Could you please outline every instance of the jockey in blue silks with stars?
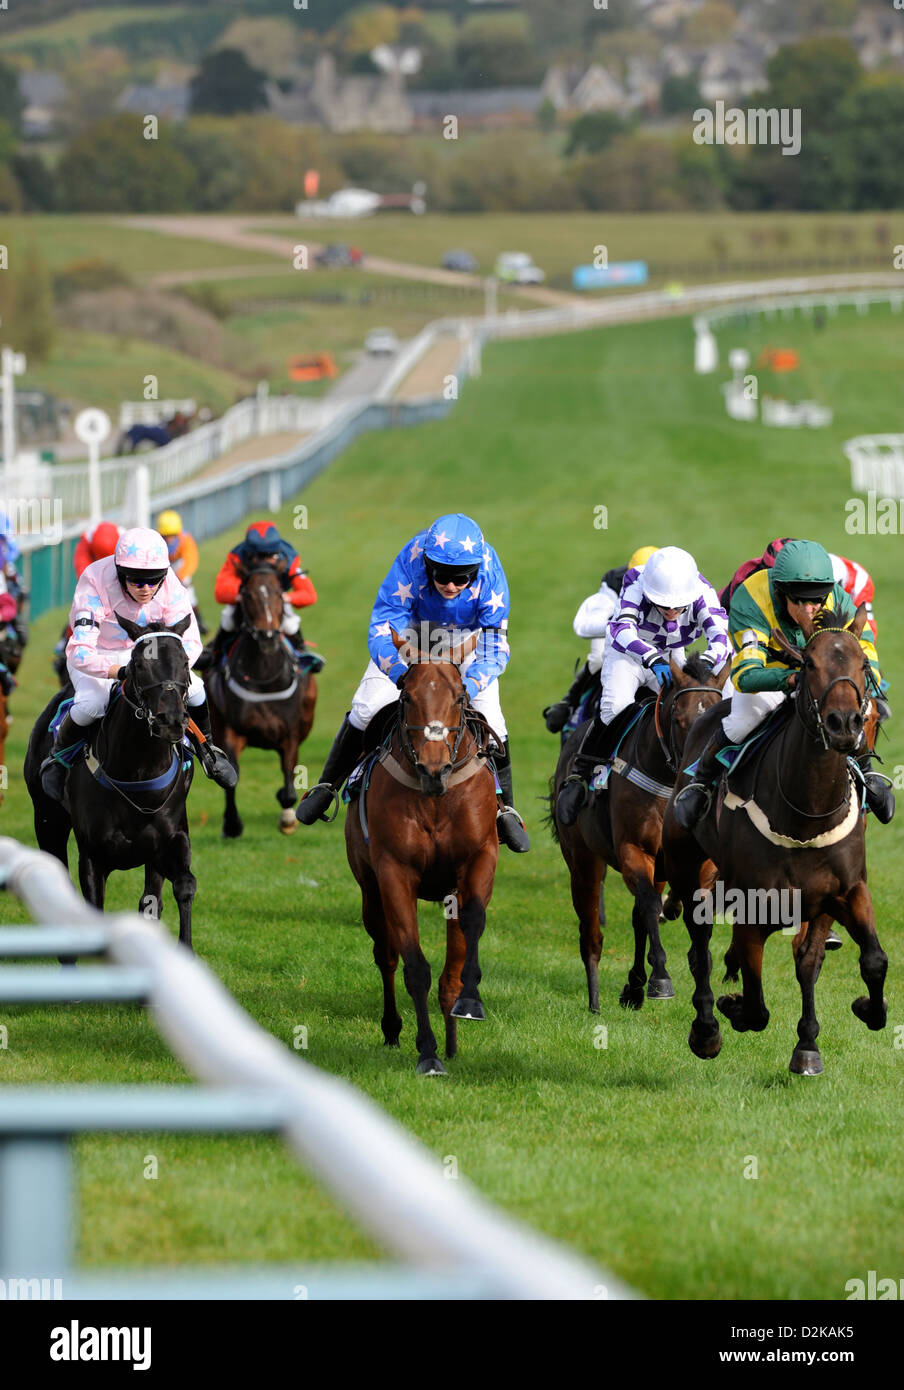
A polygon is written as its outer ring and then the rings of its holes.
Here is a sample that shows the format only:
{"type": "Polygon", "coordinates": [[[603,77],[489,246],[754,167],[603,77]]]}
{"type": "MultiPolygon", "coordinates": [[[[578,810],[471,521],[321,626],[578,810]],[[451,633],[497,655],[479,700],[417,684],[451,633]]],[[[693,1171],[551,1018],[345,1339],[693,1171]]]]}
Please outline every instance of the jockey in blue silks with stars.
{"type": "Polygon", "coordinates": [[[338,791],[363,754],[363,732],[379,711],[399,698],[399,684],[409,669],[393,642],[393,632],[400,635],[421,624],[479,634],[474,649],[460,666],[462,678],[473,708],[485,717],[491,729],[504,741],[501,753],[493,756],[503,796],[496,823],[500,841],[519,853],[529,850],[529,840],[513,802],[511,765],[506,723],[500,706],[498,681],[511,656],[506,634],[509,609],[509,587],[497,553],[486,543],[477,522],[461,513],[440,516],[427,531],[418,532],[401,550],[380,587],[371,615],[368,642],[370,659],[316,786],[302,800],[295,815],[306,826],[325,816],[338,791]]]}

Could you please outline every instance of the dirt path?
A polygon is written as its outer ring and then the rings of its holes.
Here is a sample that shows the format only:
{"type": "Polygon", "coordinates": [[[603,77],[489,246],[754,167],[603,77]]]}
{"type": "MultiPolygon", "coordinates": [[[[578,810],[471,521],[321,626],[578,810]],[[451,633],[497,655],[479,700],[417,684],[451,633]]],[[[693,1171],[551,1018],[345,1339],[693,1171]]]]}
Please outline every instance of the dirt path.
{"type": "MultiPolygon", "coordinates": [[[[162,216],[138,216],[119,219],[123,225],[137,229],[158,231],[163,234],[216,242],[240,249],[269,253],[283,260],[287,272],[292,268],[297,245],[305,245],[311,259],[322,247],[306,236],[307,227],[299,222],[297,239],[249,230],[247,217],[173,214],[162,216]]],[[[360,267],[373,273],[449,286],[483,288],[484,278],[375,256],[365,256],[360,267]]],[[[204,271],[183,271],[161,272],[149,277],[149,282],[161,288],[194,280],[239,278],[267,273],[267,268],[254,266],[234,269],[220,268],[204,271]]],[[[578,296],[540,286],[523,286],[516,292],[526,300],[553,306],[571,305],[583,302],[578,296]]]]}

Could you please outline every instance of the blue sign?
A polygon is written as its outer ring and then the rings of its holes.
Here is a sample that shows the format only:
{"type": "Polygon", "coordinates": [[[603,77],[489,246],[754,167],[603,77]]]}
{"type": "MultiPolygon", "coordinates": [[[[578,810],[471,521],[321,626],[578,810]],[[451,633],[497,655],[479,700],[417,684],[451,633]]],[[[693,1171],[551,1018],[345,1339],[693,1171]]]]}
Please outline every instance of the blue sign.
{"type": "Polygon", "coordinates": [[[591,289],[618,286],[645,284],[648,277],[648,267],[645,261],[615,262],[602,269],[591,265],[576,266],[573,271],[573,288],[578,289],[591,289]]]}

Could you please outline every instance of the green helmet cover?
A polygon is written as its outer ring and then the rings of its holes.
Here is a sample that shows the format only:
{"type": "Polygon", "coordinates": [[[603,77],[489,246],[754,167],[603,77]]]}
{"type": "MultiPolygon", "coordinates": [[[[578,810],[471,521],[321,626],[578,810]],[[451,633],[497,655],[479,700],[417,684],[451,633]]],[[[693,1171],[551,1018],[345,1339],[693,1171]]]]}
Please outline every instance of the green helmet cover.
{"type": "Polygon", "coordinates": [[[773,569],[773,580],[777,592],[797,598],[817,600],[825,598],[834,584],[833,566],[828,552],[819,543],[807,540],[791,540],[778,552],[773,569]]]}

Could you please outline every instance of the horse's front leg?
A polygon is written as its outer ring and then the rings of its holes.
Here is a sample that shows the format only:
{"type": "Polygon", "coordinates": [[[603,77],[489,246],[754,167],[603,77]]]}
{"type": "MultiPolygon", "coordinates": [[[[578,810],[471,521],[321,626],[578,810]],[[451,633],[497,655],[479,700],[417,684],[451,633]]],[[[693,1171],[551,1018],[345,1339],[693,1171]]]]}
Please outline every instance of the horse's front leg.
{"type": "Polygon", "coordinates": [[[171,882],[179,913],[179,942],[192,951],[192,907],[197,885],[196,879],[190,869],[191,859],[191,847],[187,824],[185,819],[182,826],[174,829],[165,849],[165,859],[158,863],[158,867],[171,882]]]}
{"type": "Polygon", "coordinates": [[[437,1042],[429,1021],[428,999],[431,982],[430,966],[420,947],[417,916],[417,879],[412,873],[394,860],[384,858],[382,862],[375,866],[388,930],[388,950],[399,954],[403,961],[403,974],[406,987],[415,1007],[417,1026],[416,1044],[418,1052],[417,1073],[425,1075],[447,1074],[437,1055],[437,1042]]]}
{"type": "Polygon", "coordinates": [[[586,844],[578,826],[563,831],[560,844],[569,869],[572,904],[579,921],[579,947],[586,974],[589,1012],[599,1014],[599,963],[602,951],[603,935],[601,928],[600,905],[603,901],[603,887],[606,865],[586,844]]]}
{"type": "Polygon", "coordinates": [[[802,1013],[797,1027],[799,1041],[792,1054],[789,1069],[792,1073],[802,1075],[818,1075],[824,1070],[817,1043],[819,1025],[815,1010],[815,987],[825,955],[825,941],[833,919],[830,914],[824,913],[809,921],[806,932],[796,937],[793,944],[796,973],[802,996],[802,1013]]]}
{"type": "Polygon", "coordinates": [[[646,979],[644,956],[649,942],[650,983],[647,992],[649,998],[670,998],[674,996],[674,989],[666,967],[666,956],[661,941],[659,930],[661,898],[655,887],[655,855],[634,844],[619,845],[619,865],[624,881],[635,899],[632,917],[635,946],[634,961],[620,999],[622,1006],[638,1009],[642,1006],[646,979]]]}
{"type": "Polygon", "coordinates": [[[454,1018],[481,1020],[486,1018],[479,992],[479,983],[482,977],[478,957],[478,945],[486,924],[486,908],[491,895],[498,856],[494,845],[492,850],[483,851],[470,861],[460,879],[458,894],[458,921],[465,940],[465,957],[461,973],[461,991],[451,1010],[451,1014],[454,1018]]]}
{"type": "Polygon", "coordinates": [[[765,1003],[762,987],[762,962],[764,945],[769,933],[755,923],[748,924],[736,923],[733,928],[731,945],[725,955],[726,970],[736,979],[739,968],[742,980],[742,993],[721,996],[717,1001],[717,1007],[729,1021],[735,1031],[762,1031],[768,1024],[770,1015],[765,1003]]]}
{"type": "MultiPolygon", "coordinates": [[[[225,808],[221,834],[225,838],[238,838],[243,834],[244,825],[237,811],[236,798],[237,783],[236,787],[224,789],[225,801],[225,808]]],[[[224,723],[222,735],[222,747],[229,757],[239,776],[239,761],[240,755],[246,745],[247,740],[224,723]]]]}
{"type": "Polygon", "coordinates": [[[79,857],[79,881],[82,894],[86,901],[102,912],[105,900],[105,888],[109,870],[105,869],[97,859],[82,852],[79,857]]]}
{"type": "Polygon", "coordinates": [[[279,828],[284,835],[294,834],[298,824],[294,812],[297,796],[295,785],[295,778],[299,746],[297,736],[290,734],[279,745],[280,760],[283,777],[283,785],[276,793],[277,799],[283,809],[280,817],[279,828]]]}
{"type": "Polygon", "coordinates": [[[384,1037],[384,1045],[398,1048],[402,1022],[395,998],[395,976],[398,963],[398,952],[390,945],[386,920],[378,883],[372,872],[367,870],[361,882],[362,904],[362,917],[365,928],[372,939],[374,960],[380,972],[383,986],[383,1013],[381,1019],[381,1027],[384,1037]]]}
{"type": "Polygon", "coordinates": [[[872,1030],[882,1029],[886,1025],[887,1005],[883,995],[888,959],[878,940],[875,925],[875,918],[871,895],[865,882],[860,880],[844,899],[836,902],[835,918],[844,925],[860,950],[859,964],[861,975],[869,993],[854,1000],[851,1007],[854,1014],[872,1030]]]}
{"type": "Polygon", "coordinates": [[[139,911],[146,917],[158,920],[162,917],[162,895],[164,876],[154,865],[147,864],[145,868],[145,879],[144,892],[139,905],[139,911]]]}

